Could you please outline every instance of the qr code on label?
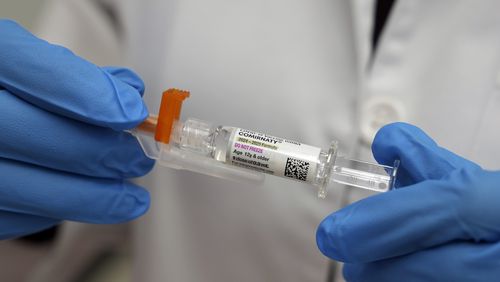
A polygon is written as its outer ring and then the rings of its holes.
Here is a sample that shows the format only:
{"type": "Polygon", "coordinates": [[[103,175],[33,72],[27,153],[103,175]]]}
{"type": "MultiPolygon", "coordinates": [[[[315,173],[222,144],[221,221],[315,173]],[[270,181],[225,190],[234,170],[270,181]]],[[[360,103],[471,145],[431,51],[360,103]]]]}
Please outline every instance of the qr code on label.
{"type": "Polygon", "coordinates": [[[292,178],[303,181],[306,181],[309,167],[310,163],[305,161],[292,158],[288,158],[287,161],[285,168],[284,176],[292,178]]]}

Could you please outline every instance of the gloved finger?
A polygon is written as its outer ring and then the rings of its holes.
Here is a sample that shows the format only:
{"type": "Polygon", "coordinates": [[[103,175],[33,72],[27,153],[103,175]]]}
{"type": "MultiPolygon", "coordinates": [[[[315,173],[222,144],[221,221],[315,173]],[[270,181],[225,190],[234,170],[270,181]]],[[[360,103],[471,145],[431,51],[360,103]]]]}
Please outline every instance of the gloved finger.
{"type": "Polygon", "coordinates": [[[0,157],[17,160],[55,169],[67,171],[96,177],[117,178],[125,178],[141,176],[149,172],[154,164],[154,161],[146,157],[136,139],[128,133],[115,131],[111,129],[90,125],[56,115],[38,108],[5,91],[0,91],[0,130],[2,134],[0,141],[0,157]]]}
{"type": "Polygon", "coordinates": [[[26,235],[30,234],[46,229],[59,223],[59,220],[43,217],[31,215],[9,212],[4,211],[0,211],[0,240],[9,239],[26,235]]]}
{"type": "Polygon", "coordinates": [[[127,84],[131,86],[137,90],[142,97],[143,95],[145,90],[145,86],[143,81],[142,80],[139,76],[129,69],[120,67],[110,66],[106,66],[101,68],[106,71],[115,77],[127,84]]]}
{"type": "Polygon", "coordinates": [[[498,182],[500,184],[500,173],[488,172],[481,170],[472,171],[460,170],[451,173],[448,179],[423,181],[415,185],[370,197],[350,205],[328,216],[320,225],[317,232],[317,245],[323,253],[333,259],[348,262],[370,262],[406,254],[457,240],[494,241],[500,240],[500,217],[495,216],[500,213],[498,182]]]}
{"type": "Polygon", "coordinates": [[[121,71],[117,77],[109,72],[77,56],[64,47],[53,45],[34,36],[14,22],[7,20],[0,20],[0,32],[2,36],[0,43],[0,85],[19,97],[46,110],[81,121],[118,130],[128,129],[134,127],[147,117],[148,113],[137,87],[142,84],[138,76],[129,71],[121,71]]]}
{"type": "Polygon", "coordinates": [[[343,271],[344,276],[347,282],[368,281],[382,281],[386,282],[415,281],[497,281],[500,276],[500,243],[484,243],[457,242],[445,245],[400,257],[364,264],[345,264],[343,271]]]}
{"type": "Polygon", "coordinates": [[[469,167],[478,167],[476,164],[440,147],[427,135],[420,129],[412,125],[404,123],[394,123],[385,126],[380,129],[376,135],[372,145],[373,155],[378,162],[387,165],[392,165],[396,159],[400,159],[400,166],[398,172],[396,183],[396,187],[400,187],[409,185],[429,179],[441,179],[455,169],[469,167]]]}
{"type": "Polygon", "coordinates": [[[35,215],[44,217],[94,223],[121,223],[135,218],[146,212],[150,204],[149,194],[146,190],[136,185],[123,180],[117,180],[87,177],[75,174],[61,172],[11,160],[0,159],[0,210],[11,212],[35,215]]]}

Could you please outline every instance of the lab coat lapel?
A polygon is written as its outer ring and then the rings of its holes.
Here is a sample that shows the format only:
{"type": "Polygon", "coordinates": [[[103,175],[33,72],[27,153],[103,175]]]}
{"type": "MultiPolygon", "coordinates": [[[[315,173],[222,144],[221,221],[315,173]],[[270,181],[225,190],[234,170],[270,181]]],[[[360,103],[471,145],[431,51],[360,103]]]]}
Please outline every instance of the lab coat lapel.
{"type": "Polygon", "coordinates": [[[374,0],[354,0],[350,1],[353,24],[354,37],[356,49],[358,74],[360,79],[364,79],[368,64],[370,60],[370,56],[371,50],[370,41],[373,22],[373,18],[374,0]]]}

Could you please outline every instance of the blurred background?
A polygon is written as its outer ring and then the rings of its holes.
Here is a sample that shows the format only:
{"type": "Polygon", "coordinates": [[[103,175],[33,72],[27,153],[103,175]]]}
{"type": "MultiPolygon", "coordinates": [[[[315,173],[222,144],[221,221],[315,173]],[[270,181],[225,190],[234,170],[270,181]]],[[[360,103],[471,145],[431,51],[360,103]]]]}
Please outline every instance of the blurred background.
{"type": "Polygon", "coordinates": [[[13,19],[17,21],[29,29],[33,29],[37,21],[37,18],[43,5],[48,1],[44,0],[0,0],[0,18],[8,18],[13,19]]]}
{"type": "MultiPolygon", "coordinates": [[[[49,273],[61,273],[60,277],[53,277],[52,281],[98,282],[131,281],[131,260],[129,234],[129,226],[124,225],[105,226],[71,223],[66,226],[65,224],[49,230],[20,239],[4,241],[0,241],[0,281],[11,282],[37,282],[47,281],[49,273]],[[67,261],[67,256],[61,252],[64,244],[55,245],[55,238],[67,236],[76,230],[83,230],[83,234],[79,236],[81,244],[74,244],[71,260],[67,261]],[[60,261],[58,270],[49,269],[54,264],[47,264],[48,260],[55,261],[60,261]]],[[[0,0],[0,18],[7,18],[15,20],[31,31],[36,33],[39,17],[47,0],[0,0]]],[[[68,245],[72,242],[64,242],[68,245]]]]}

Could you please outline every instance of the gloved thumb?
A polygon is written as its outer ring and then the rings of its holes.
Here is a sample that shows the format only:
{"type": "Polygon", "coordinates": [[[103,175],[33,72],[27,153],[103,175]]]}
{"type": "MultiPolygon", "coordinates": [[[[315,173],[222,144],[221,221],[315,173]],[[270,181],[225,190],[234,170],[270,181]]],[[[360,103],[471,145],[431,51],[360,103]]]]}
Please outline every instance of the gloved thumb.
{"type": "Polygon", "coordinates": [[[372,151],[375,158],[379,163],[387,165],[392,165],[397,158],[401,161],[396,182],[396,187],[400,187],[414,184],[424,180],[435,179],[441,179],[447,176],[450,172],[459,168],[478,168],[479,166],[439,146],[425,133],[417,127],[406,123],[391,123],[381,128],[376,135],[372,145],[372,151]]]}

